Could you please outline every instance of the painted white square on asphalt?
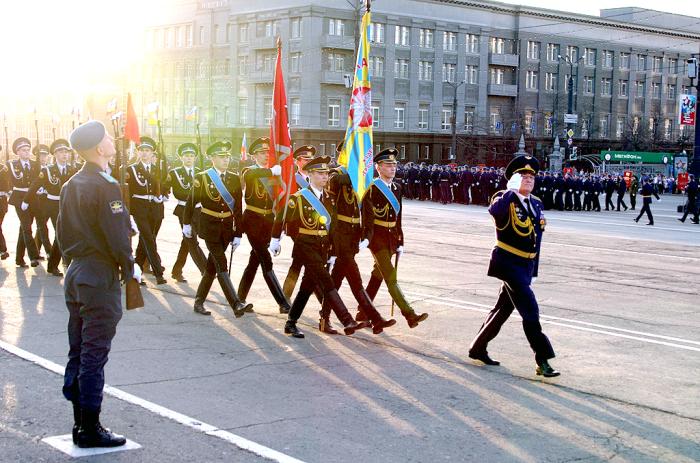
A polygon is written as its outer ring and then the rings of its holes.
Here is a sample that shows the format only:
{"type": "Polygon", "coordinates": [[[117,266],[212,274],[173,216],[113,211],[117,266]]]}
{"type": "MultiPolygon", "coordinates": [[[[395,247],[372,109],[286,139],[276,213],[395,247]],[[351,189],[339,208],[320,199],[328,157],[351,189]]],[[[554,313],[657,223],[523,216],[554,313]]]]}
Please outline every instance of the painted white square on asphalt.
{"type": "Polygon", "coordinates": [[[65,434],[67,435],[53,436],[42,439],[43,442],[70,456],[74,458],[96,455],[139,449],[142,446],[137,443],[127,439],[126,444],[122,446],[109,448],[80,448],[73,444],[71,434],[65,434]]]}

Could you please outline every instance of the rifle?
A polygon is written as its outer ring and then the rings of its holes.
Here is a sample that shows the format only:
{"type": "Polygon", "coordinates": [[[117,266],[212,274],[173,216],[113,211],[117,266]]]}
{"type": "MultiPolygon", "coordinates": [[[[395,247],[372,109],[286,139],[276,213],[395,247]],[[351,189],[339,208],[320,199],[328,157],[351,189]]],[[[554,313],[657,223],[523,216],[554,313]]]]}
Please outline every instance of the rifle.
{"type": "Polygon", "coordinates": [[[197,146],[199,151],[198,156],[198,166],[201,172],[202,171],[204,170],[204,154],[202,150],[201,142],[200,125],[198,121],[196,124],[196,138],[197,146]]]}
{"type": "Polygon", "coordinates": [[[5,145],[5,162],[6,164],[9,160],[9,141],[8,130],[6,114],[4,116],[4,125],[5,145]]]}
{"type": "Polygon", "coordinates": [[[36,113],[36,109],[35,111],[35,121],[34,119],[36,134],[36,145],[38,146],[40,143],[39,127],[38,123],[38,119],[36,113]]]}
{"type": "Polygon", "coordinates": [[[112,123],[115,139],[118,142],[114,144],[117,149],[115,160],[115,171],[117,172],[124,205],[128,210],[129,206],[130,195],[128,189],[128,185],[126,182],[126,166],[128,159],[126,158],[125,141],[120,129],[120,113],[112,117],[112,123]]]}
{"type": "Polygon", "coordinates": [[[154,185],[154,190],[155,196],[161,196],[162,192],[162,184],[161,186],[163,164],[166,164],[165,168],[167,169],[166,159],[164,152],[165,149],[162,134],[161,122],[159,118],[157,121],[157,136],[158,138],[156,156],[156,166],[154,172],[156,177],[154,185]]]}

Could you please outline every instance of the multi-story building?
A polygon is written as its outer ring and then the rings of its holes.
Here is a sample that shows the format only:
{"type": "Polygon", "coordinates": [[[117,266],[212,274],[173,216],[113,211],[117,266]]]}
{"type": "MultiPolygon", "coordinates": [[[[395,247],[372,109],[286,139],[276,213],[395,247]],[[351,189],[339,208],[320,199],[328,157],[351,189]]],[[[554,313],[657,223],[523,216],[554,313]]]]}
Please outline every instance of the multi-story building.
{"type": "MultiPolygon", "coordinates": [[[[556,135],[563,137],[569,75],[573,82],[573,112],[579,115],[574,138],[581,151],[622,147],[667,147],[692,134],[682,131],[677,122],[678,95],[691,92],[684,61],[699,48],[700,35],[686,26],[700,19],[637,9],[602,10],[601,18],[480,0],[381,0],[372,4],[371,48],[372,94],[375,149],[396,145],[406,160],[489,162],[514,151],[515,142],[524,132],[529,150],[544,154],[550,151],[556,135]],[[457,153],[451,153],[452,124],[458,135],[457,153]]],[[[194,2],[181,20],[151,27],[146,34],[147,59],[131,73],[129,87],[144,107],[150,101],[159,101],[166,139],[174,144],[194,135],[195,123],[184,116],[193,107],[198,107],[202,137],[224,136],[238,143],[245,131],[249,138],[266,133],[271,114],[272,84],[278,36],[281,42],[292,137],[296,144],[311,143],[330,154],[344,134],[350,97],[345,78],[353,72],[360,15],[359,0],[269,0],[263,3],[219,0],[194,2]]]]}

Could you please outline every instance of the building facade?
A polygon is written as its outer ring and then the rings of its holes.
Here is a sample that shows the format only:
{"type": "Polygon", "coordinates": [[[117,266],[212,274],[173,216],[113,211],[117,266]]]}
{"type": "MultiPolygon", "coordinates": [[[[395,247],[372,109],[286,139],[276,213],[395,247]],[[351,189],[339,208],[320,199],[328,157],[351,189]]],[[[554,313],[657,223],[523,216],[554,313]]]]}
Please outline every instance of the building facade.
{"type": "MultiPolygon", "coordinates": [[[[569,75],[573,84],[573,113],[579,115],[573,138],[581,153],[611,148],[680,149],[693,135],[677,125],[678,95],[692,92],[684,61],[699,49],[700,35],[683,26],[697,19],[637,9],[603,10],[601,18],[486,1],[430,0],[383,0],[372,3],[371,52],[372,91],[375,149],[396,145],[406,161],[500,163],[513,153],[520,135],[524,133],[530,151],[544,156],[550,152],[556,136],[565,139],[569,75]],[[457,150],[451,153],[452,125],[456,124],[457,150]]],[[[130,73],[127,85],[143,108],[151,101],[159,102],[165,138],[170,146],[193,137],[198,120],[204,143],[212,137],[226,137],[239,144],[244,132],[249,139],[266,133],[271,115],[272,85],[278,36],[281,42],[292,137],[296,144],[313,144],[330,155],[346,128],[350,91],[345,82],[353,72],[361,4],[343,0],[271,0],[264,3],[220,0],[195,2],[181,20],[157,25],[146,31],[146,59],[130,73]],[[191,121],[193,108],[198,107],[198,117],[191,121]]]]}

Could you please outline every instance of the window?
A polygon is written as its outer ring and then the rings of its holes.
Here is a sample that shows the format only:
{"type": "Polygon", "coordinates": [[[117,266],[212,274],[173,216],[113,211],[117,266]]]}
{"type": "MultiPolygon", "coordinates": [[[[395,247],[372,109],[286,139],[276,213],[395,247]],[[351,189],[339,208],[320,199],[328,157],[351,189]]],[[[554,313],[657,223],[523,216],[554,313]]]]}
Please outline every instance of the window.
{"type": "Polygon", "coordinates": [[[204,26],[200,26],[199,31],[199,42],[198,40],[199,45],[203,45],[204,44],[205,30],[204,26]]]}
{"type": "Polygon", "coordinates": [[[668,62],[667,68],[668,70],[668,74],[674,75],[677,74],[677,66],[678,60],[674,58],[669,58],[667,62],[668,62]]]}
{"type": "Polygon", "coordinates": [[[223,110],[223,122],[224,126],[228,126],[229,124],[229,106],[225,106],[223,110]]]}
{"type": "Polygon", "coordinates": [[[587,118],[582,119],[580,135],[583,138],[587,138],[589,134],[589,119],[587,118]]]}
{"type": "Polygon", "coordinates": [[[378,106],[372,106],[371,109],[372,112],[373,128],[379,128],[380,126],[380,107],[378,106]]]}
{"type": "Polygon", "coordinates": [[[628,53],[620,53],[620,69],[629,69],[630,65],[630,54],[628,53]]]}
{"type": "Polygon", "coordinates": [[[456,65],[454,64],[449,64],[445,63],[447,64],[443,64],[443,69],[442,73],[443,75],[443,82],[455,82],[456,70],[456,65]]]}
{"type": "Polygon", "coordinates": [[[554,73],[550,72],[546,72],[548,73],[545,73],[545,91],[556,91],[557,89],[557,79],[558,75],[554,73]]]}
{"type": "Polygon", "coordinates": [[[418,128],[424,130],[429,128],[429,105],[425,104],[420,104],[418,110],[418,128]]]}
{"type": "Polygon", "coordinates": [[[643,98],[645,95],[645,82],[643,81],[636,81],[635,84],[635,93],[636,97],[643,98]]]}
{"type": "Polygon", "coordinates": [[[572,63],[576,64],[578,60],[578,47],[574,46],[567,46],[567,55],[571,61],[572,63]]]}
{"type": "Polygon", "coordinates": [[[419,34],[419,46],[422,48],[433,48],[433,44],[434,32],[430,29],[420,29],[419,34]]]}
{"type": "Polygon", "coordinates": [[[299,125],[300,119],[301,109],[301,105],[300,98],[296,97],[290,99],[290,121],[291,125],[299,125]]]}
{"type": "Polygon", "coordinates": [[[465,82],[468,84],[478,84],[478,66],[476,65],[466,65],[465,68],[465,82]]]}
{"type": "Polygon", "coordinates": [[[419,75],[418,77],[420,81],[433,81],[433,63],[426,61],[419,61],[419,75]]]}
{"type": "Polygon", "coordinates": [[[430,146],[428,145],[424,145],[422,151],[423,159],[430,159],[431,156],[430,151],[430,146]]]}
{"type": "Polygon", "coordinates": [[[490,129],[491,133],[496,134],[500,134],[502,130],[502,123],[501,119],[500,110],[496,108],[492,108],[490,115],[490,129]]]}
{"type": "Polygon", "coordinates": [[[558,57],[560,53],[559,50],[559,44],[549,43],[547,45],[547,61],[554,62],[558,60],[558,57]]]}
{"type": "Polygon", "coordinates": [[[616,132],[616,138],[621,139],[624,133],[625,121],[625,119],[624,118],[619,118],[617,119],[616,132]]]}
{"type": "Polygon", "coordinates": [[[490,68],[490,83],[492,84],[496,84],[498,85],[503,84],[504,80],[505,71],[503,69],[499,68],[490,68]]]}
{"type": "Polygon", "coordinates": [[[183,31],[182,27],[176,27],[175,32],[175,46],[179,48],[183,46],[183,31]]]}
{"type": "Polygon", "coordinates": [[[191,25],[187,25],[185,29],[185,34],[186,46],[188,47],[192,47],[193,45],[193,30],[191,25]]]}
{"type": "Polygon", "coordinates": [[[646,56],[644,55],[638,55],[637,65],[637,69],[640,71],[646,71],[646,56]]]}
{"type": "Polygon", "coordinates": [[[457,33],[444,31],[443,34],[443,50],[448,51],[456,51],[457,47],[457,33]]]}
{"type": "Polygon", "coordinates": [[[603,63],[602,61],[602,66],[608,68],[612,68],[613,66],[613,58],[614,54],[613,52],[609,50],[605,50],[602,55],[603,63]]]}
{"type": "Polygon", "coordinates": [[[300,52],[290,53],[290,71],[294,73],[299,73],[301,69],[301,65],[302,55],[300,52]]]}
{"type": "Polygon", "coordinates": [[[664,131],[663,136],[665,140],[669,140],[671,139],[672,129],[672,120],[670,119],[665,119],[664,122],[664,131]]]}
{"type": "Polygon", "coordinates": [[[239,27],[239,42],[244,42],[242,43],[248,42],[248,24],[240,24],[239,27]]]}
{"type": "Polygon", "coordinates": [[[667,98],[672,100],[676,98],[676,85],[674,84],[667,84],[666,89],[667,98]]]}
{"type": "Polygon", "coordinates": [[[450,130],[452,126],[452,105],[446,105],[442,107],[441,116],[441,130],[450,130]]]}
{"type": "Polygon", "coordinates": [[[385,41],[385,28],[384,24],[378,23],[372,23],[370,27],[370,41],[374,43],[383,44],[385,41]]]}
{"type": "MultiPolygon", "coordinates": [[[[167,27],[164,31],[163,36],[163,47],[166,48],[170,48],[172,42],[171,41],[171,29],[167,27]]],[[[218,30],[218,25],[215,26],[217,32],[218,30]]]]}
{"type": "Polygon", "coordinates": [[[369,66],[370,64],[370,70],[372,77],[384,77],[384,59],[381,57],[370,57],[369,66]]]}
{"type": "Polygon", "coordinates": [[[597,51],[595,49],[589,48],[585,48],[584,53],[584,61],[587,66],[595,66],[596,64],[596,55],[597,51]]]}
{"type": "Polygon", "coordinates": [[[238,58],[238,71],[239,75],[247,75],[249,70],[249,56],[247,55],[240,55],[238,58]]]}
{"type": "Polygon", "coordinates": [[[409,35],[409,28],[406,26],[400,26],[396,25],[395,28],[395,45],[406,46],[410,46],[409,35]]]}
{"type": "Polygon", "coordinates": [[[271,53],[267,53],[263,54],[257,56],[257,67],[256,65],[257,70],[267,73],[271,73],[277,56],[271,53]]]}
{"type": "Polygon", "coordinates": [[[466,39],[467,53],[479,53],[479,36],[477,35],[471,34],[467,34],[466,39]]]}
{"type": "Polygon", "coordinates": [[[399,129],[403,129],[405,126],[405,111],[406,105],[403,103],[397,103],[394,109],[394,128],[399,129]]]}
{"type": "Polygon", "coordinates": [[[653,72],[657,73],[661,73],[662,68],[663,58],[661,57],[654,57],[652,66],[653,72]]]}
{"type": "Polygon", "coordinates": [[[230,59],[228,58],[224,60],[224,69],[223,71],[224,75],[229,75],[231,74],[230,59]]]}
{"type": "Polygon", "coordinates": [[[268,21],[264,22],[264,36],[267,37],[274,37],[278,35],[278,22],[276,21],[268,21]]]}
{"type": "Polygon", "coordinates": [[[504,54],[505,52],[505,39],[496,37],[492,37],[490,40],[490,49],[489,51],[494,54],[504,54]]]}
{"type": "Polygon", "coordinates": [[[604,96],[611,96],[612,94],[612,86],[611,79],[609,78],[602,78],[601,81],[601,95],[604,96]]]}
{"type": "Polygon", "coordinates": [[[626,80],[619,80],[619,87],[618,96],[621,97],[628,97],[628,81],[626,80]]]}
{"type": "Polygon", "coordinates": [[[527,46],[527,58],[533,60],[538,60],[539,58],[540,43],[535,41],[528,41],[527,46]]]}
{"type": "Polygon", "coordinates": [[[263,101],[264,121],[265,125],[269,125],[271,122],[273,111],[273,107],[272,98],[264,98],[263,101]]]}
{"type": "Polygon", "coordinates": [[[538,88],[538,72],[536,71],[527,71],[526,76],[526,89],[531,90],[537,90],[538,88]]]}
{"type": "Polygon", "coordinates": [[[345,25],[343,19],[329,19],[329,35],[334,36],[345,36],[345,25]]]}
{"type": "Polygon", "coordinates": [[[232,38],[233,32],[233,24],[229,23],[226,26],[226,34],[225,39],[226,43],[230,43],[232,38]]]}
{"type": "Polygon", "coordinates": [[[535,131],[534,116],[532,112],[527,112],[524,117],[524,127],[526,134],[531,134],[535,131]]]}
{"type": "Polygon", "coordinates": [[[657,82],[653,82],[652,85],[652,98],[660,98],[660,84],[657,82]]]}
{"type": "Polygon", "coordinates": [[[600,120],[600,130],[599,132],[600,138],[606,139],[609,135],[608,130],[609,132],[609,115],[605,115],[607,116],[603,116],[600,120]]]}
{"type": "Polygon", "coordinates": [[[213,115],[213,119],[214,125],[217,125],[217,127],[220,123],[220,116],[218,107],[214,106],[212,109],[213,115]]]}
{"type": "Polygon", "coordinates": [[[345,70],[344,63],[344,55],[340,53],[328,53],[328,70],[335,72],[342,72],[345,70]]]}
{"type": "MultiPolygon", "coordinates": [[[[574,76],[572,80],[572,82],[573,94],[577,95],[578,77],[579,76],[574,76]]],[[[565,75],[565,93],[568,94],[569,90],[569,81],[571,77],[569,74],[565,75]]]]}
{"type": "Polygon", "coordinates": [[[653,118],[649,118],[649,122],[648,129],[650,133],[653,137],[656,133],[656,122],[655,118],[651,117],[653,118]]]}
{"type": "Polygon", "coordinates": [[[399,148],[399,155],[401,160],[405,160],[406,158],[406,147],[405,145],[401,145],[397,148],[399,148]]]}
{"type": "Polygon", "coordinates": [[[552,113],[544,113],[544,135],[547,136],[552,136],[553,134],[553,117],[552,113]]]}
{"type": "Polygon", "coordinates": [[[594,86],[594,82],[593,77],[588,76],[584,76],[584,93],[591,94],[595,92],[594,86]]]}
{"type": "Polygon", "coordinates": [[[301,38],[302,36],[302,18],[292,18],[291,21],[290,35],[292,39],[301,38]]]}
{"type": "Polygon", "coordinates": [[[340,122],[340,111],[341,99],[329,99],[328,106],[328,127],[338,127],[340,122]]]}
{"type": "Polygon", "coordinates": [[[395,78],[408,79],[409,75],[409,61],[405,59],[400,59],[395,61],[395,67],[394,71],[395,75],[395,78]]]}
{"type": "Polygon", "coordinates": [[[464,130],[469,133],[473,132],[474,127],[474,123],[475,107],[471,106],[466,106],[464,116],[464,130]]]}

